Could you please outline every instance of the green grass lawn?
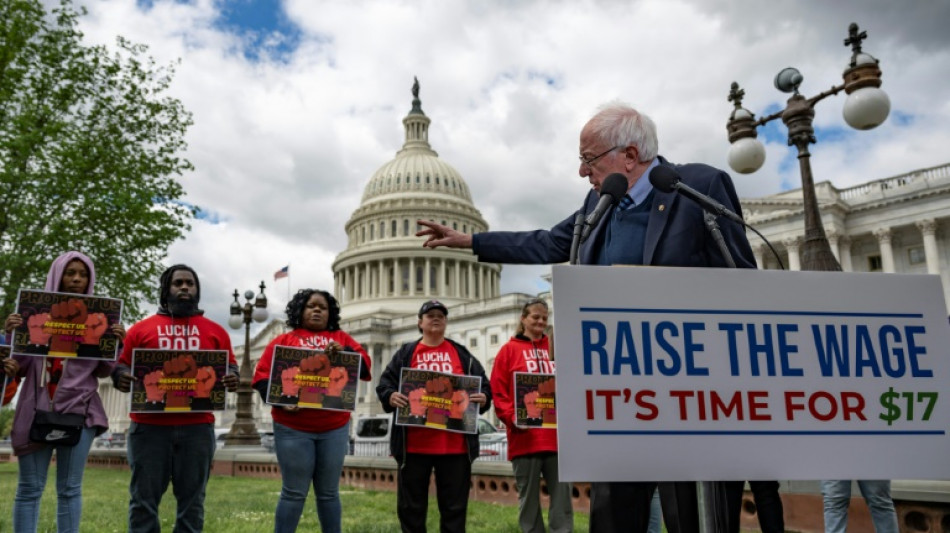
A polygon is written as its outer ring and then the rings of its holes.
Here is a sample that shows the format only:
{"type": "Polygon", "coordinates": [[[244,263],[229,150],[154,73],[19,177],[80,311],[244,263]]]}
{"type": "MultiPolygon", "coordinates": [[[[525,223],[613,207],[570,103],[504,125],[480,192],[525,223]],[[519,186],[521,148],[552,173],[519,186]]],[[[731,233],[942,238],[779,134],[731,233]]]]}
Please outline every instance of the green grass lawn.
{"type": "MultiPolygon", "coordinates": [[[[273,515],[280,489],[280,480],[214,476],[209,483],[205,507],[205,531],[209,533],[262,533],[273,530],[273,515]]],[[[89,468],[85,475],[83,493],[83,513],[81,531],[85,533],[125,532],[127,523],[128,487],[130,476],[129,471],[89,468]]],[[[344,532],[365,533],[399,532],[395,493],[353,490],[341,486],[344,532]]],[[[475,533],[517,533],[517,507],[470,501],[468,516],[468,531],[475,533]]],[[[16,463],[0,463],[0,532],[12,531],[12,509],[17,477],[16,463]]],[[[46,490],[41,505],[40,532],[55,532],[55,467],[51,467],[46,490]]],[[[163,531],[171,531],[174,524],[175,501],[170,486],[160,509],[163,531]]],[[[320,531],[312,490],[299,527],[299,531],[320,531]]],[[[438,513],[435,499],[430,499],[428,531],[438,532],[438,513]]],[[[587,514],[575,513],[575,532],[582,533],[588,532],[587,514]]]]}

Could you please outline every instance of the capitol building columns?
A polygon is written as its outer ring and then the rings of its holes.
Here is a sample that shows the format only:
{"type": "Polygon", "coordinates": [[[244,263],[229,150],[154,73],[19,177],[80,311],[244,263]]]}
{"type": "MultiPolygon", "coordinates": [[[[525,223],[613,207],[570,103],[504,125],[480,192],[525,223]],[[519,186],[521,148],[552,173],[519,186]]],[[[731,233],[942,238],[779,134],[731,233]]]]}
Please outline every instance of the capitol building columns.
{"type": "Polygon", "coordinates": [[[802,241],[802,237],[792,237],[784,240],[783,243],[785,246],[788,253],[788,264],[787,266],[788,270],[797,271],[801,270],[800,253],[800,249],[802,241]]]}
{"type": "Polygon", "coordinates": [[[826,236],[835,259],[841,262],[840,252],[838,242],[841,236],[840,232],[834,231],[827,231],[826,236]]]}
{"type": "MultiPolygon", "coordinates": [[[[950,236],[940,230],[950,219],[950,163],[917,170],[839,189],[827,181],[816,184],[819,204],[831,249],[845,272],[913,273],[939,275],[943,283],[944,298],[950,306],[950,236]]],[[[801,188],[759,198],[744,198],[740,200],[746,220],[779,248],[778,253],[787,254],[789,270],[798,270],[799,256],[797,240],[802,238],[803,199],[801,188]]],[[[760,268],[779,268],[769,249],[762,247],[754,250],[760,268]]]]}
{"type": "Polygon", "coordinates": [[[916,226],[920,230],[923,240],[927,269],[928,273],[933,274],[940,274],[940,263],[939,258],[938,243],[936,235],[937,225],[936,220],[932,219],[927,219],[916,222],[916,226]]]}
{"type": "Polygon", "coordinates": [[[892,230],[888,227],[880,228],[873,232],[879,243],[882,267],[883,272],[887,273],[891,273],[895,272],[895,267],[892,243],[892,230]]]}
{"type": "Polygon", "coordinates": [[[840,235],[837,239],[838,257],[843,271],[848,272],[853,272],[852,258],[851,253],[851,238],[847,235],[840,235]]]}
{"type": "Polygon", "coordinates": [[[460,300],[485,299],[499,295],[499,268],[472,260],[467,261],[441,257],[420,257],[410,256],[399,258],[373,258],[361,263],[337,268],[334,283],[334,293],[340,302],[349,304],[394,298],[408,298],[460,300]]]}

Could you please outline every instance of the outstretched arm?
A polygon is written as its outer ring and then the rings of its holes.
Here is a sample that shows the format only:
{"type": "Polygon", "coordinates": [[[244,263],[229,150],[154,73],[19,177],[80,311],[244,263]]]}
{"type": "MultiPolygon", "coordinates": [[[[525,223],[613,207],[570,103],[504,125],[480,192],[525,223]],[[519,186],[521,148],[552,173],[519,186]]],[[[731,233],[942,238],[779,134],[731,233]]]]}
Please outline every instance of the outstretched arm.
{"type": "Polygon", "coordinates": [[[424,220],[417,220],[418,224],[425,228],[416,233],[416,237],[427,237],[427,239],[423,244],[424,247],[435,248],[441,246],[453,248],[472,248],[472,236],[453,229],[447,226],[424,220]]]}

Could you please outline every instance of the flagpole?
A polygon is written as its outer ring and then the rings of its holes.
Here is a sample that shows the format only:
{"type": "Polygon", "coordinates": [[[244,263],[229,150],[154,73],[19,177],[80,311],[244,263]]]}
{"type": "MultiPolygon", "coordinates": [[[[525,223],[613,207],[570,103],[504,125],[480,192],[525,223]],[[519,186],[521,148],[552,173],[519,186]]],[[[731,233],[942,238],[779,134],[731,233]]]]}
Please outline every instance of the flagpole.
{"type": "Polygon", "coordinates": [[[289,270],[290,263],[288,263],[287,272],[287,299],[288,303],[289,303],[291,299],[290,292],[291,281],[290,268],[289,270]]]}

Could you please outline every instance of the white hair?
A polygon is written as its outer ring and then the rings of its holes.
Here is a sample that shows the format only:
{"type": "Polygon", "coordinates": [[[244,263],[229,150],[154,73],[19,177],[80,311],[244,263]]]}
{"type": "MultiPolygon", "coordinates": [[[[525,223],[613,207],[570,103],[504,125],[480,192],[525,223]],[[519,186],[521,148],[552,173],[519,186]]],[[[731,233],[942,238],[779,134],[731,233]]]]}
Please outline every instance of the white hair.
{"type": "Polygon", "coordinates": [[[615,100],[602,105],[588,123],[591,133],[605,144],[613,146],[627,146],[632,145],[637,148],[641,162],[653,161],[658,153],[658,143],[655,123],[646,115],[639,112],[628,104],[615,100]]]}

